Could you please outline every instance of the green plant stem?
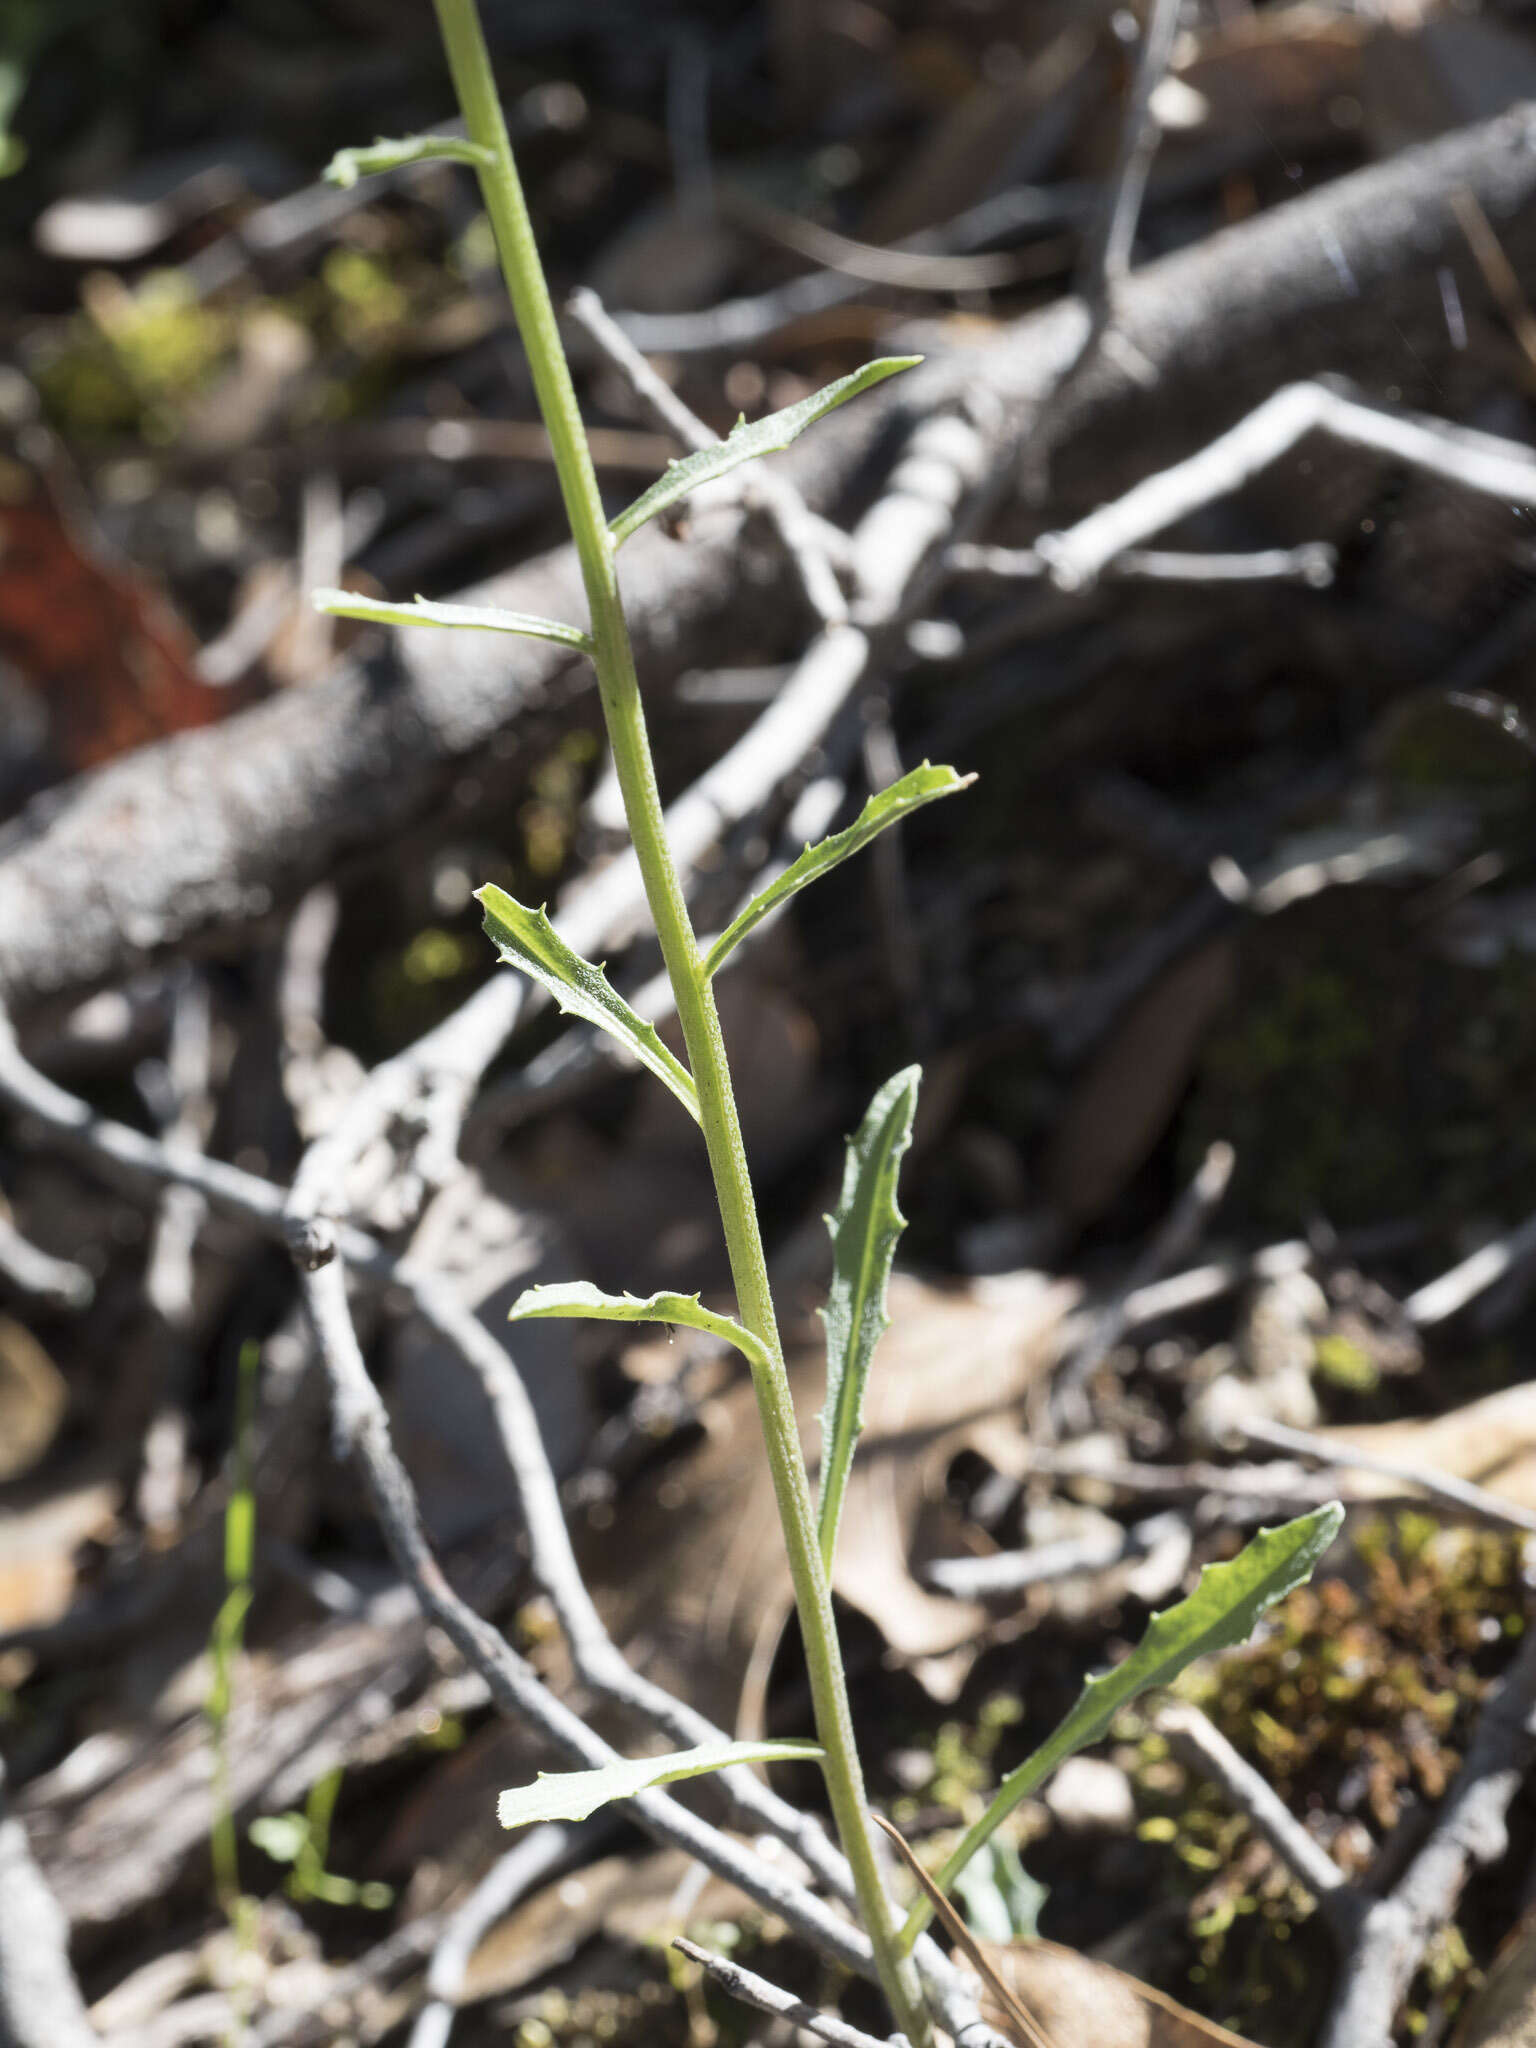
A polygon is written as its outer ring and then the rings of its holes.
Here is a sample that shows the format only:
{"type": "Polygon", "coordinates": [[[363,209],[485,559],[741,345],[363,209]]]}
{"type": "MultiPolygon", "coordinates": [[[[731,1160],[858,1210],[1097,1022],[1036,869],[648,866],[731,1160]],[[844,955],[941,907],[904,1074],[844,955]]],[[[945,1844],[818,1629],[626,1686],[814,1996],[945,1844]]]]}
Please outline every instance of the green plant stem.
{"type": "Polygon", "coordinates": [[[226,1592],[211,1630],[209,1649],[212,1677],[206,1709],[213,1751],[210,1851],[216,1894],[222,1910],[244,1945],[252,1926],[240,1882],[237,1832],[231,1796],[228,1740],[235,1674],[243,1646],[245,1620],[251,1604],[255,1535],[255,1500],[252,1482],[252,1445],[259,1381],[260,1351],[254,1339],[245,1341],[239,1355],[229,1499],[225,1511],[224,1565],[226,1592]]]}
{"type": "Polygon", "coordinates": [[[701,1120],[742,1320],[767,1353],[753,1378],[799,1615],[823,1767],[838,1834],[852,1870],[862,1917],[894,2018],[914,2048],[927,2048],[932,2031],[912,1967],[901,1952],[877,1857],[854,1736],[827,1575],[819,1553],[814,1516],[720,1023],[668,843],[610,536],[580,414],[512,153],[474,0],[434,0],[467,135],[491,155],[477,173],[546,428],[588,598],[598,686],[618,780],[699,1096],[701,1120]]]}

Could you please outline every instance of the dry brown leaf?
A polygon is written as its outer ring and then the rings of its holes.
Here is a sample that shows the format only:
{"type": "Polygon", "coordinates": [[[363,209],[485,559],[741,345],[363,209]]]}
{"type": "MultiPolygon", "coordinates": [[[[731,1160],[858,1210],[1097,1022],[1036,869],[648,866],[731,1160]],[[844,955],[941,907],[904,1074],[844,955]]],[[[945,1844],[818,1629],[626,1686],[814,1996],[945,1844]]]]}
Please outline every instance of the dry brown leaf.
{"type": "Polygon", "coordinates": [[[210,687],[197,676],[193,638],[158,590],[66,518],[41,479],[8,458],[0,475],[0,655],[14,665],[27,691],[37,697],[46,721],[48,770],[52,776],[82,771],[157,737],[213,723],[239,707],[238,694],[210,687]]]}
{"type": "Polygon", "coordinates": [[[1023,63],[975,80],[966,77],[956,97],[935,116],[915,150],[899,153],[890,178],[865,211],[858,230],[864,239],[877,244],[892,242],[955,215],[987,196],[997,181],[997,167],[1017,145],[1019,133],[1046,114],[1056,100],[1076,93],[1086,67],[1093,61],[1103,18],[1110,10],[1103,0],[1077,0],[1076,8],[1057,22],[1037,6],[1019,19],[1018,28],[1040,38],[1023,63]]]}
{"type": "Polygon", "coordinates": [[[1260,130],[1273,142],[1297,143],[1310,138],[1328,139],[1336,130],[1338,102],[1356,97],[1361,87],[1362,50],[1371,38],[1372,25],[1352,12],[1304,2],[1236,14],[1206,32],[1181,39],[1171,75],[1201,94],[1211,109],[1207,128],[1247,137],[1260,130]]]}
{"type": "Polygon", "coordinates": [[[1526,1914],[1503,1943],[1483,1985],[1467,2006],[1453,2039],[1453,2048],[1536,2048],[1536,1914],[1526,1914]]]}
{"type": "Polygon", "coordinates": [[[0,1482],[15,1480],[36,1466],[47,1452],[63,1420],[68,1402],[68,1388],[52,1359],[28,1329],[10,1317],[0,1315],[0,1482]]]}
{"type": "MultiPolygon", "coordinates": [[[[1465,1479],[1522,1508],[1536,1513],[1536,1380],[1518,1384],[1437,1417],[1328,1428],[1317,1433],[1342,1453],[1350,1448],[1465,1479]]],[[[1351,1474],[1350,1493],[1356,1499],[1395,1497],[1402,1493],[1403,1481],[1361,1470],[1351,1474]]]]}
{"type": "MultiPolygon", "coordinates": [[[[929,1592],[912,1570],[943,1514],[942,1481],[952,1459],[982,1426],[1016,1413],[1053,1354],[1057,1330],[1075,1295],[1070,1285],[1031,1274],[947,1292],[897,1274],[890,1295],[893,1323],[874,1360],[867,1421],[850,1482],[834,1576],[835,1592],[875,1622],[893,1651],[939,1697],[953,1696],[988,1621],[984,1607],[929,1592]]],[[[763,1684],[792,1601],[751,1387],[740,1382],[705,1406],[703,1443],[622,1504],[610,1529],[588,1533],[582,1562],[610,1626],[635,1660],[663,1682],[674,1683],[727,1725],[738,1721],[744,1684],[752,1674],[743,1728],[756,1726],[763,1684]]],[[[789,1369],[804,1443],[812,1460],[820,1450],[816,1419],[824,1392],[825,1356],[820,1347],[795,1351],[789,1369]]]]}
{"type": "Polygon", "coordinates": [[[1077,1225],[1089,1223],[1104,1212],[1129,1183],[1161,1138],[1193,1073],[1208,1030],[1230,995],[1235,957],[1231,940],[1221,938],[1191,953],[1164,972],[1131,1007],[1079,1080],[1053,1137],[1043,1165],[1044,1182],[1053,1202],[1077,1225]]]}
{"type": "MultiPolygon", "coordinates": [[[[979,1945],[987,1961],[1038,2024],[1054,2048],[1190,2048],[1255,2048],[1252,2042],[1188,2010],[1164,1994],[1113,1967],[1051,1942],[1036,1941],[979,1945]]],[[[1016,2028],[993,1999],[982,1997],[983,2014],[1012,2039],[1020,2039],[1016,2028]]]]}
{"type": "Polygon", "coordinates": [[[1020,2048],[1071,2048],[1080,2043],[1097,2048],[1255,2048],[1255,2044],[1205,2019],[1115,1967],[1049,1941],[1023,1939],[1010,1943],[988,1943],[973,1933],[897,1829],[877,1813],[875,1819],[934,1908],[937,1919],[982,1984],[981,2008],[985,2017],[1020,2048]]]}
{"type": "Polygon", "coordinates": [[[76,1554],[87,1541],[104,1539],[110,1530],[122,1496],[118,1482],[94,1476],[72,1484],[54,1483],[44,1498],[0,1511],[0,1632],[49,1625],[69,1610],[76,1587],[76,1554]]]}
{"type": "Polygon", "coordinates": [[[552,1969],[566,1965],[584,1944],[598,1935],[638,1947],[704,1923],[737,1922],[757,1911],[743,1893],[719,1877],[708,1876],[699,1891],[681,1889],[697,1867],[685,1852],[668,1850],[646,1856],[614,1855],[591,1863],[535,1893],[489,1933],[472,1955],[460,1996],[466,2003],[513,1993],[552,1969]]]}

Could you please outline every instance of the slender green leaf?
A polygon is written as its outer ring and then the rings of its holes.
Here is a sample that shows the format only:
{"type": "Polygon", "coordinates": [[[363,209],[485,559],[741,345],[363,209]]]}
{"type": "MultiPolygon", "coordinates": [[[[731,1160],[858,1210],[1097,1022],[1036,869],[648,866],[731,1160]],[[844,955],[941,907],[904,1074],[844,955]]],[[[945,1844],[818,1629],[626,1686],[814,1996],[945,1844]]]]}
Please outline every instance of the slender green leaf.
{"type": "Polygon", "coordinates": [[[767,1354],[761,1342],[735,1320],[703,1308],[698,1296],[661,1291],[643,1299],[627,1293],[621,1296],[607,1295],[585,1281],[532,1287],[520,1295],[510,1311],[510,1321],[534,1318],[576,1318],[678,1324],[703,1330],[732,1344],[756,1367],[767,1364],[767,1354]]]}
{"type": "Polygon", "coordinates": [[[691,1075],[662,1042],[654,1027],[639,1016],[615,991],[602,970],[575,953],[557,934],[542,907],[534,911],[492,884],[474,892],[484,911],[484,925],[505,963],[519,967],[551,992],[560,1009],[608,1032],[669,1087],[697,1121],[700,1115],[697,1092],[691,1075]]]}
{"type": "MultiPolygon", "coordinates": [[[[1171,1683],[1194,1659],[1245,1642],[1265,1610],[1306,1581],[1343,1524],[1343,1507],[1331,1502],[1275,1529],[1263,1529],[1232,1561],[1206,1567],[1192,1595],[1152,1618],[1138,1647],[1124,1662],[1087,1683],[1073,1708],[1045,1743],[1008,1775],[983,1816],[968,1831],[937,1876],[938,1887],[947,1892],[969,1860],[1024,1798],[1028,1797],[1063,1760],[1103,1737],[1119,1710],[1150,1687],[1171,1683]]],[[[932,1906],[920,1899],[906,1922],[901,1940],[908,1949],[931,1917],[932,1906]]]]}
{"type": "Polygon", "coordinates": [[[895,1201],[900,1162],[910,1142],[921,1070],[915,1065],[900,1071],[878,1090],[857,1133],[849,1141],[838,1206],[827,1222],[833,1241],[833,1277],[823,1318],[827,1337],[827,1394],[820,1420],[823,1448],[817,1537],[829,1576],[843,1501],[857,1440],[864,1423],[864,1397],[874,1350],[889,1321],[886,1299],[894,1248],[905,1223],[895,1201]]]}
{"type": "Polygon", "coordinates": [[[311,594],[315,609],[332,616],[399,626],[429,626],[491,630],[558,643],[588,654],[592,653],[592,639],[583,629],[555,620],[488,607],[477,607],[431,602],[418,597],[413,603],[392,603],[341,590],[318,589],[311,594]]]}
{"type": "Polygon", "coordinates": [[[360,177],[378,174],[419,162],[433,160],[457,161],[478,169],[493,163],[491,151],[465,138],[446,135],[424,135],[399,139],[377,139],[373,145],[339,150],[323,172],[325,181],[346,189],[356,185],[360,177]]]}
{"type": "Polygon", "coordinates": [[[961,776],[948,766],[934,767],[926,762],[870,798],[852,826],[804,849],[800,856],[742,909],[711,946],[705,962],[705,972],[713,976],[739,942],[768,915],[795,894],[862,849],[881,832],[930,801],[961,791],[976,779],[974,775],[961,776]]]}
{"type": "Polygon", "coordinates": [[[780,1761],[816,1761],[825,1753],[813,1743],[762,1741],[720,1743],[633,1760],[620,1759],[599,1768],[569,1773],[541,1773],[535,1783],[503,1792],[498,1803],[498,1818],[505,1829],[545,1821],[580,1821],[603,1806],[661,1785],[718,1771],[739,1764],[780,1761]]]}
{"type": "Polygon", "coordinates": [[[923,358],[912,356],[877,359],[793,405],[748,424],[742,416],[725,440],[672,462],[660,478],[609,525],[616,547],[653,517],[703,485],[717,480],[744,463],[788,448],[799,435],[826,414],[890,376],[915,366],[923,358]]]}

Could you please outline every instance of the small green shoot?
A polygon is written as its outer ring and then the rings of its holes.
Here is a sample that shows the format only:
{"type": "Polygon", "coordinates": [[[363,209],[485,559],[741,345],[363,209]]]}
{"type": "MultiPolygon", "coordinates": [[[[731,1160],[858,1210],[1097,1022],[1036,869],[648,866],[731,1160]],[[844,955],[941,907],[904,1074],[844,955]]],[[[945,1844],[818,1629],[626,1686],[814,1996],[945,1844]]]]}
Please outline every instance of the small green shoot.
{"type": "MultiPolygon", "coordinates": [[[[1116,1668],[1088,1681],[1073,1708],[1044,1744],[1007,1776],[982,1817],[970,1827],[935,1879],[940,1892],[951,1890],[964,1867],[1014,1809],[1065,1759],[1101,1739],[1122,1707],[1153,1686],[1170,1684],[1196,1658],[1244,1643],[1267,1608],[1307,1581],[1342,1526],[1344,1510],[1332,1502],[1275,1529],[1263,1529],[1231,1562],[1206,1566],[1192,1595],[1152,1618],[1138,1648],[1116,1668]]],[[[908,1950],[932,1918],[932,1904],[921,1898],[911,1911],[900,1938],[908,1950]]]]}
{"type": "Polygon", "coordinates": [[[596,1769],[569,1773],[541,1773],[533,1784],[501,1793],[497,1815],[504,1829],[537,1822],[583,1820],[604,1805],[627,1798],[654,1787],[719,1771],[734,1765],[780,1761],[819,1761],[824,1752],[813,1743],[764,1741],[715,1744],[633,1760],[619,1759],[596,1769]]]}
{"type": "Polygon", "coordinates": [[[915,1065],[899,1072],[877,1092],[860,1127],[849,1141],[837,1210],[826,1219],[833,1242],[833,1277],[823,1317],[827,1343],[827,1393],[821,1419],[823,1450],[818,1517],[818,1540],[825,1570],[830,1576],[845,1491],[857,1441],[864,1425],[864,1397],[875,1347],[889,1322],[886,1293],[896,1244],[905,1223],[895,1201],[900,1164],[911,1140],[921,1069],[915,1065]]]}
{"type": "Polygon", "coordinates": [[[712,977],[743,938],[784,902],[860,850],[886,829],[925,804],[965,789],[975,780],[974,774],[962,777],[948,766],[934,767],[926,762],[869,799],[858,818],[845,830],[806,848],[798,858],[744,907],[713,943],[705,959],[705,972],[712,977]]]}
{"type": "Polygon", "coordinates": [[[547,989],[562,1011],[577,1016],[613,1036],[668,1087],[697,1122],[701,1114],[693,1078],[661,1040],[654,1027],[641,1018],[613,989],[601,967],[585,961],[560,939],[542,907],[533,911],[492,884],[474,892],[484,911],[484,926],[506,964],[517,966],[547,989]]]}
{"type": "Polygon", "coordinates": [[[695,1328],[725,1340],[741,1352],[755,1369],[767,1366],[767,1355],[762,1343],[733,1319],[704,1308],[698,1297],[663,1291],[642,1299],[628,1293],[618,1296],[606,1294],[584,1281],[532,1287],[519,1296],[508,1314],[511,1321],[540,1318],[571,1318],[676,1324],[695,1328]]]}
{"type": "Polygon", "coordinates": [[[238,1842],[230,1790],[228,1732],[235,1673],[243,1647],[244,1629],[252,1598],[256,1511],[252,1474],[252,1445],[260,1372],[260,1348],[255,1339],[244,1341],[239,1352],[229,1494],[224,1517],[224,1574],[226,1591],[209,1635],[211,1678],[205,1709],[213,1752],[210,1851],[216,1896],[233,1930],[241,1937],[248,1931],[250,1902],[243,1895],[240,1882],[238,1842]]]}
{"type": "Polygon", "coordinates": [[[891,376],[918,365],[921,356],[876,359],[799,402],[749,424],[741,417],[726,439],[673,462],[659,479],[609,524],[614,546],[620,545],[640,527],[701,486],[716,481],[748,461],[787,449],[804,431],[833,410],[891,376]]]}
{"type": "Polygon", "coordinates": [[[973,1861],[958,1874],[954,1886],[965,1908],[965,1917],[973,1932],[983,1940],[1000,1943],[1039,1939],[1039,1917],[1049,1896],[1049,1888],[1028,1873],[1014,1844],[999,1836],[988,1842],[973,1861]]]}
{"type": "Polygon", "coordinates": [[[291,1867],[284,1889],[297,1905],[312,1901],[328,1905],[384,1911],[393,1903],[393,1887],[376,1881],[358,1882],[326,1871],[332,1819],[343,1776],[339,1767],[319,1777],[308,1792],[303,1813],[291,1811],[255,1819],[247,1831],[252,1843],[274,1862],[291,1867]]]}
{"type": "Polygon", "coordinates": [[[370,146],[344,148],[335,154],[322,175],[325,181],[347,190],[355,186],[361,177],[380,174],[420,162],[439,160],[454,161],[480,170],[492,162],[491,152],[464,138],[444,135],[424,135],[400,139],[380,139],[370,146]]]}
{"type": "Polygon", "coordinates": [[[591,638],[583,629],[555,620],[488,607],[468,606],[431,602],[418,596],[412,603],[381,601],[349,591],[323,588],[312,592],[312,602],[316,610],[334,617],[405,627],[424,626],[489,630],[561,644],[588,655],[592,652],[591,638]]]}

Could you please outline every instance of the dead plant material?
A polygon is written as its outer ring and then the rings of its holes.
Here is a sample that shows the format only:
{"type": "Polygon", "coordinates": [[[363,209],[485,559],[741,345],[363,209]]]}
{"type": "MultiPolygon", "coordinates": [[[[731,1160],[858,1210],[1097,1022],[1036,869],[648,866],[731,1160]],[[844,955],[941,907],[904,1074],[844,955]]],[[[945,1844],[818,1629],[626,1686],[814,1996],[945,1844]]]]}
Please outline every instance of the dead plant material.
{"type": "MultiPolygon", "coordinates": [[[[914,1575],[924,1556],[955,1548],[942,1500],[943,1477],[955,1456],[982,1426],[1022,1427],[1022,1405],[1052,1361],[1058,1328],[1076,1295],[1071,1285],[1035,1275],[945,1292],[898,1273],[891,1285],[892,1326],[881,1347],[868,1392],[867,1423],[849,1485],[833,1582],[835,1593],[876,1623],[894,1655],[938,1698],[953,1698],[984,1637],[990,1616],[983,1604],[936,1595],[914,1575]]],[[[664,1684],[685,1671],[711,1717],[746,1732],[761,1725],[765,1677],[791,1608],[789,1578],[770,1538],[774,1513],[771,1481],[758,1452],[751,1386],[739,1383],[705,1406],[703,1442],[624,1504],[609,1528],[587,1530],[581,1561],[612,1630],[634,1660],[664,1684]]],[[[826,1364],[819,1348],[796,1351],[789,1368],[807,1454],[817,1456],[816,1414],[826,1364]]]]}

